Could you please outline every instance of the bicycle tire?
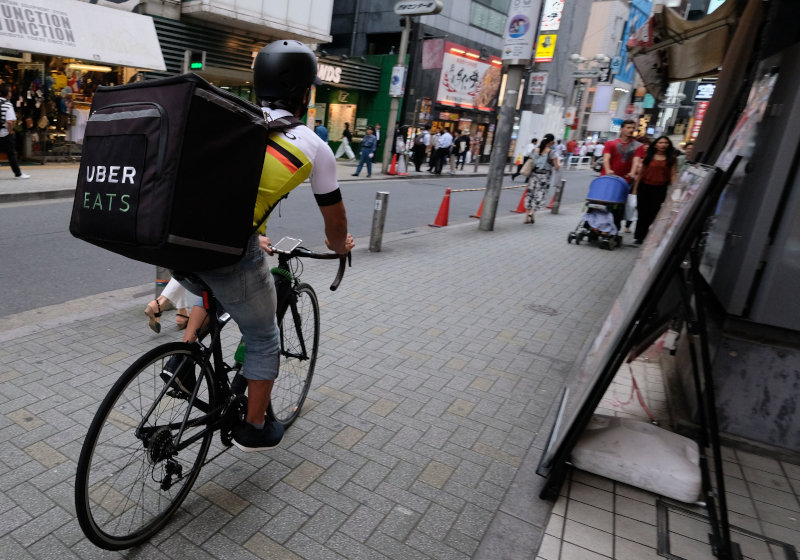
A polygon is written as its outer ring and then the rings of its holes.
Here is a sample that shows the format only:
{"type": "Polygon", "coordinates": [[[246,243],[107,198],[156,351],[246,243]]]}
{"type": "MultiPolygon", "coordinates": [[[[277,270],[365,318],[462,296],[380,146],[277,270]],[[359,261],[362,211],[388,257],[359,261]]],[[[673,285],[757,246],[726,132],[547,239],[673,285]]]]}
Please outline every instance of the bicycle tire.
{"type": "MultiPolygon", "coordinates": [[[[209,449],[213,434],[211,430],[187,448],[175,453],[171,446],[189,407],[188,401],[176,388],[163,392],[164,381],[159,377],[168,359],[176,355],[191,360],[196,373],[201,359],[197,348],[189,343],[175,342],[156,347],[137,359],[116,381],[100,405],[90,426],[79,457],[75,482],[75,503],[78,520],[84,533],[95,545],[108,550],[122,550],[145,542],[165,525],[187,496],[199,473],[209,449]],[[147,433],[139,437],[134,433],[141,425],[147,433]]],[[[198,380],[197,398],[189,413],[189,419],[196,419],[202,415],[201,408],[214,409],[216,393],[210,369],[204,368],[198,380]]],[[[205,428],[205,424],[185,428],[184,436],[195,434],[205,428]]]]}
{"type": "Polygon", "coordinates": [[[270,419],[280,422],[287,428],[296,420],[300,413],[310,387],[316,362],[319,343],[319,306],[315,292],[310,285],[302,283],[293,288],[293,296],[284,315],[279,324],[281,351],[281,357],[279,374],[272,389],[270,405],[268,412],[270,419]]]}

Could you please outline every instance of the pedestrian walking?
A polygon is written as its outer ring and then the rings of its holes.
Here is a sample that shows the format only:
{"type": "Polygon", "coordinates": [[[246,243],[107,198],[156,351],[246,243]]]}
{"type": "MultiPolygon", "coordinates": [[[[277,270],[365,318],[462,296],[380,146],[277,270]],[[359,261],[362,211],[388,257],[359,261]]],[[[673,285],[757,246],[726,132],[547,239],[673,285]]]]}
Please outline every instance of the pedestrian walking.
{"type": "Polygon", "coordinates": [[[361,170],[364,165],[366,165],[367,171],[367,177],[371,177],[372,162],[377,145],[377,141],[372,127],[368,127],[366,130],[366,134],[361,142],[360,157],[356,172],[351,175],[355,176],[359,176],[361,170]]]}
{"type": "MultiPolygon", "coordinates": [[[[633,120],[626,119],[622,123],[619,138],[606,143],[603,152],[603,165],[600,176],[613,174],[622,178],[632,185],[634,181],[645,152],[643,144],[633,138],[636,127],[633,120]]],[[[613,212],[615,223],[619,231],[624,213],[624,207],[613,212]]],[[[626,225],[626,232],[630,227],[630,221],[626,225]]]]}
{"type": "Polygon", "coordinates": [[[467,155],[469,152],[471,144],[471,139],[466,129],[461,131],[461,134],[456,141],[457,154],[456,165],[461,170],[463,170],[467,155]]]}
{"type": "Polygon", "coordinates": [[[356,158],[351,146],[352,140],[352,133],[349,128],[349,123],[345,123],[339,147],[337,149],[335,156],[337,160],[344,155],[346,155],[350,161],[354,161],[356,158]]]}
{"type": "Polygon", "coordinates": [[[415,166],[416,172],[421,172],[421,165],[424,164],[426,152],[431,141],[430,134],[430,125],[425,125],[424,129],[415,135],[412,150],[412,160],[415,166]]]}
{"type": "Polygon", "coordinates": [[[9,164],[16,179],[29,179],[30,175],[23,173],[19,166],[16,153],[16,137],[14,131],[16,125],[17,119],[12,103],[8,100],[10,95],[11,89],[9,84],[2,84],[0,87],[0,119],[6,126],[0,126],[0,147],[7,155],[9,164]]]}
{"type": "Polygon", "coordinates": [[[634,234],[635,244],[641,244],[648,233],[649,229],[666,197],[668,187],[675,182],[677,174],[677,151],[673,146],[671,140],[666,136],[660,136],[648,147],[632,191],[637,197],[637,207],[638,217],[634,234]]]}
{"type": "Polygon", "coordinates": [[[517,166],[516,172],[512,174],[511,178],[513,182],[517,176],[519,176],[524,165],[530,158],[537,146],[538,141],[537,138],[532,138],[530,142],[526,147],[523,153],[523,159],[517,166]]]}
{"type": "Polygon", "coordinates": [[[328,143],[329,139],[329,134],[327,129],[322,123],[321,119],[315,119],[315,127],[314,131],[324,142],[328,143]]]}
{"type": "Polygon", "coordinates": [[[438,159],[438,145],[441,134],[438,128],[434,127],[432,130],[429,149],[429,159],[428,157],[429,165],[428,172],[433,173],[435,172],[438,159]]]}
{"type": "Polygon", "coordinates": [[[440,175],[444,164],[448,157],[449,157],[453,142],[453,137],[447,128],[445,128],[438,139],[436,151],[436,163],[434,171],[435,174],[440,175]]]}

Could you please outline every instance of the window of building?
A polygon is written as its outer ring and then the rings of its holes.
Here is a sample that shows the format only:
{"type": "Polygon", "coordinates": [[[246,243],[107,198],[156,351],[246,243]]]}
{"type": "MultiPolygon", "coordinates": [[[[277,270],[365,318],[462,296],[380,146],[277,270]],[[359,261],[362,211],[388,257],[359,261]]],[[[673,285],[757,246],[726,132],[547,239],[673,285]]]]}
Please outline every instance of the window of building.
{"type": "Polygon", "coordinates": [[[510,0],[476,0],[471,3],[470,10],[470,24],[476,27],[483,29],[499,36],[503,35],[510,0]]]}

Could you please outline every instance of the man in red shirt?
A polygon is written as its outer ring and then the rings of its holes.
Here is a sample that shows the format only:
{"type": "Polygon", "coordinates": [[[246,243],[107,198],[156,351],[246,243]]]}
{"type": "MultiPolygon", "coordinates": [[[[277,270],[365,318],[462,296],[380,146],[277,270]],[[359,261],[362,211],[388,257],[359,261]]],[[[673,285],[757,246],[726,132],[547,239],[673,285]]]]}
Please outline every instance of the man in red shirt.
{"type": "Polygon", "coordinates": [[[606,143],[603,152],[603,167],[600,175],[609,175],[614,174],[624,179],[630,184],[632,184],[645,153],[645,148],[642,143],[634,140],[635,124],[633,120],[623,120],[619,138],[606,143]]]}
{"type": "Polygon", "coordinates": [[[567,157],[574,155],[575,150],[577,146],[577,142],[573,139],[570,139],[566,144],[567,157]]]}
{"type": "MultiPolygon", "coordinates": [[[[618,175],[632,186],[646,151],[645,145],[637,141],[633,137],[636,127],[635,122],[629,119],[622,121],[619,138],[615,140],[607,142],[603,150],[603,165],[600,175],[618,175]]],[[[613,211],[615,225],[620,229],[625,205],[618,205],[613,211]]],[[[630,221],[626,225],[626,232],[630,232],[630,221]]]]}

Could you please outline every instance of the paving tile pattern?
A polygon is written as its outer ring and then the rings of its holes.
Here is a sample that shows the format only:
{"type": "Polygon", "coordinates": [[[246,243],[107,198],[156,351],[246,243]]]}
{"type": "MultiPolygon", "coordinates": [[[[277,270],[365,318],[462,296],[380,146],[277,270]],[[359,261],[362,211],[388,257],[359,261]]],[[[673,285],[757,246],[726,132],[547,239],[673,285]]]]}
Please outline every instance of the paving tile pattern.
{"type": "MultiPolygon", "coordinates": [[[[73,478],[83,437],[103,394],[136,357],[157,344],[181,338],[168,318],[161,336],[147,330],[142,311],[147,295],[125,301],[109,312],[58,317],[0,334],[0,556],[19,559],[70,558],[403,559],[535,558],[551,504],[539,502],[530,482],[548,426],[543,425],[585,340],[595,331],[629,271],[637,251],[631,247],[609,252],[593,246],[566,244],[566,234],[575,227],[579,208],[563,206],[561,215],[540,214],[534,226],[524,225],[522,215],[499,216],[493,232],[479,232],[476,224],[385,236],[382,253],[367,253],[368,240],[362,240],[339,292],[327,291],[334,269],[324,263],[307,263],[304,279],[317,286],[322,308],[321,353],[307,407],[278,449],[263,453],[226,452],[203,470],[190,496],[168,526],[138,551],[117,554],[99,550],[84,538],[74,517],[73,478]]],[[[604,557],[613,546],[614,536],[603,537],[613,519],[611,508],[588,500],[567,523],[554,514],[540,557],[551,558],[553,530],[577,535],[563,545],[604,557]]],[[[623,545],[632,558],[652,544],[633,539],[623,545]]],[[[758,482],[774,493],[798,491],[772,483],[767,478],[758,482]]],[[[229,327],[225,343],[231,355],[238,339],[235,327],[229,327]]],[[[776,528],[789,529],[779,510],[769,513],[776,528]]],[[[576,551],[560,558],[590,558],[576,551]]]]}

